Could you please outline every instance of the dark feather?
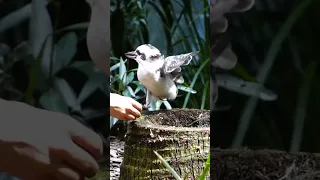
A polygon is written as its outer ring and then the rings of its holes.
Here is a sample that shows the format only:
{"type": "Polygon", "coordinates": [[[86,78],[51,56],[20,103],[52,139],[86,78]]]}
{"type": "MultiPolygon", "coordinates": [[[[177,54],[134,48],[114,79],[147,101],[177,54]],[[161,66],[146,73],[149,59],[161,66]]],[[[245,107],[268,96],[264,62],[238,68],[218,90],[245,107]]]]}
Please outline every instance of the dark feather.
{"type": "Polygon", "coordinates": [[[188,65],[192,59],[194,55],[195,55],[199,52],[197,51],[195,52],[193,52],[179,55],[173,56],[168,56],[165,60],[163,67],[165,75],[166,74],[168,74],[176,70],[177,69],[179,73],[181,70],[181,66],[188,65]]]}
{"type": "Polygon", "coordinates": [[[174,71],[170,73],[170,75],[174,82],[181,84],[184,82],[184,79],[181,72],[181,69],[175,69],[174,71]]]}

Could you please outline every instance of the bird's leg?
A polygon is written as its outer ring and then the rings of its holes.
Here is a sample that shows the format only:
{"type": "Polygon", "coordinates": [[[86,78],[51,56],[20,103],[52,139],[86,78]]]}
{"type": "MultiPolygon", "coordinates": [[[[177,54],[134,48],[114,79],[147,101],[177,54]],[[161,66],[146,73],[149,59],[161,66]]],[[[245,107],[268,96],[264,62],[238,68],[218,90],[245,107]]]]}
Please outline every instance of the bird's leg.
{"type": "Polygon", "coordinates": [[[151,93],[147,88],[146,91],[146,102],[144,106],[144,108],[148,109],[150,105],[152,98],[151,93]]]}
{"type": "MultiPolygon", "coordinates": [[[[156,105],[155,110],[160,110],[160,108],[163,102],[163,100],[157,99],[155,105],[156,103],[155,107],[156,105]]],[[[166,100],[165,99],[165,101],[166,101],[166,100]]]]}

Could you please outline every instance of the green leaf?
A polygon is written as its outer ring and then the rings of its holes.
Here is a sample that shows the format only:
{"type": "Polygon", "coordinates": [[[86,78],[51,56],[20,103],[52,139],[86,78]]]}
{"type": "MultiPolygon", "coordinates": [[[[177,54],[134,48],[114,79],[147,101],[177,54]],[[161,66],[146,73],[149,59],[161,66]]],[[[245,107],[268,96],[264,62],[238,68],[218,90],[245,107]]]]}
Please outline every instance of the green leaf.
{"type": "Polygon", "coordinates": [[[261,84],[253,82],[248,82],[234,76],[223,74],[217,74],[216,77],[217,81],[217,85],[231,91],[239,93],[246,95],[257,97],[265,101],[273,101],[277,99],[277,94],[268,89],[267,89],[261,84]]]}
{"type": "Polygon", "coordinates": [[[116,57],[110,57],[110,60],[119,61],[120,61],[120,59],[116,57]]]}
{"type": "MultiPolygon", "coordinates": [[[[26,5],[19,9],[14,11],[15,12],[11,12],[0,20],[0,34],[7,30],[19,25],[23,22],[29,20],[31,15],[32,15],[32,3],[30,3],[26,5]]],[[[45,5],[49,4],[48,3],[48,1],[44,1],[45,5]]]]}
{"type": "MultiPolygon", "coordinates": [[[[209,58],[204,62],[203,62],[195,74],[190,86],[190,88],[194,88],[193,87],[195,84],[201,71],[202,71],[202,69],[206,67],[210,60],[210,58],[209,58]]],[[[190,97],[191,92],[187,92],[189,93],[187,94],[183,105],[183,108],[186,108],[188,102],[190,97]]]]}
{"type": "Polygon", "coordinates": [[[80,111],[81,107],[77,100],[76,96],[73,90],[70,86],[64,79],[58,78],[55,81],[56,86],[60,93],[63,97],[67,105],[73,109],[73,110],[80,111]]]}
{"type": "Polygon", "coordinates": [[[140,22],[145,25],[147,25],[147,23],[145,19],[140,19],[140,22]]]}
{"type": "Polygon", "coordinates": [[[131,72],[127,75],[126,86],[132,82],[134,78],[134,72],[131,72]]]}
{"type": "Polygon", "coordinates": [[[208,158],[207,158],[205,167],[200,177],[199,176],[199,180],[205,180],[206,179],[206,175],[208,174],[210,167],[210,155],[208,155],[208,158]]]}
{"type": "Polygon", "coordinates": [[[160,158],[161,163],[166,167],[176,180],[182,180],[177,173],[166,161],[160,154],[155,151],[154,152],[158,158],[159,160],[160,158]]]}
{"type": "Polygon", "coordinates": [[[70,32],[61,38],[55,46],[54,58],[53,67],[53,74],[55,74],[60,70],[68,65],[76,53],[77,49],[77,38],[76,33],[72,32],[70,32]]]}
{"type": "Polygon", "coordinates": [[[122,91],[122,95],[127,97],[131,97],[131,95],[128,89],[124,89],[126,90],[122,91]]]}
{"type": "Polygon", "coordinates": [[[76,61],[74,62],[67,67],[70,68],[76,69],[84,73],[88,78],[94,74],[95,72],[95,65],[91,62],[93,61],[76,61]]]}
{"type": "Polygon", "coordinates": [[[41,72],[41,62],[47,43],[48,38],[49,40],[49,36],[47,36],[47,37],[43,43],[40,51],[34,62],[33,61],[32,66],[29,75],[29,82],[28,87],[25,93],[25,101],[29,104],[32,99],[32,97],[34,92],[37,87],[38,77],[41,72]]]}
{"type": "Polygon", "coordinates": [[[51,61],[52,49],[53,39],[51,35],[53,32],[52,22],[50,16],[50,15],[46,7],[46,2],[42,0],[34,0],[32,1],[31,12],[32,10],[31,18],[29,24],[29,41],[32,51],[33,56],[36,57],[39,55],[42,50],[43,49],[41,61],[41,64],[42,70],[45,74],[43,75],[49,78],[50,74],[51,65],[50,67],[51,61]],[[43,44],[45,41],[46,45],[44,49],[43,48],[43,44]]]}
{"type": "Polygon", "coordinates": [[[130,83],[137,85],[137,87],[134,92],[136,95],[140,90],[144,92],[144,88],[139,81],[133,81],[130,83]]]}
{"type": "Polygon", "coordinates": [[[308,107],[308,103],[310,98],[310,91],[312,83],[312,81],[314,78],[318,64],[317,62],[311,61],[308,66],[306,73],[304,75],[302,83],[299,87],[295,113],[293,117],[294,117],[294,125],[292,135],[290,148],[290,152],[295,153],[300,151],[300,147],[303,140],[305,122],[307,114],[308,107]]]}
{"type": "Polygon", "coordinates": [[[120,67],[120,63],[118,63],[116,64],[111,67],[110,68],[110,72],[111,72],[119,68],[120,67]]]}
{"type": "Polygon", "coordinates": [[[137,4],[139,9],[143,9],[141,2],[142,1],[137,1],[137,4]]]}
{"type": "MultiPolygon", "coordinates": [[[[283,43],[287,38],[291,30],[297,21],[309,6],[313,2],[316,0],[307,0],[302,2],[292,11],[287,19],[282,26],[279,31],[271,42],[272,42],[270,46],[263,64],[256,78],[259,83],[264,84],[269,75],[270,71],[281,48],[283,43]]],[[[248,129],[256,107],[258,103],[258,98],[252,96],[247,102],[242,113],[239,123],[235,138],[232,143],[232,147],[234,148],[242,146],[243,141],[248,129]]]]}
{"type": "Polygon", "coordinates": [[[41,96],[39,101],[42,107],[48,110],[68,114],[68,107],[60,93],[55,89],[50,89],[50,90],[46,92],[41,96]]]}
{"type": "Polygon", "coordinates": [[[179,84],[178,83],[177,88],[183,91],[193,93],[191,94],[196,94],[197,92],[197,91],[189,87],[187,87],[179,84]]]}
{"type": "Polygon", "coordinates": [[[210,91],[209,86],[210,82],[206,82],[205,86],[203,90],[202,96],[201,105],[200,109],[204,109],[206,100],[208,99],[207,94],[208,91],[210,91]]]}
{"type": "Polygon", "coordinates": [[[135,97],[135,94],[133,90],[130,86],[127,86],[127,90],[128,90],[131,96],[131,97],[135,97]]]}
{"type": "Polygon", "coordinates": [[[127,73],[125,62],[122,58],[120,58],[120,62],[119,73],[120,85],[119,89],[122,90],[125,88],[126,84],[126,71],[127,73]]]}
{"type": "Polygon", "coordinates": [[[96,90],[101,87],[102,81],[106,81],[106,75],[102,73],[94,73],[85,84],[80,93],[78,97],[78,103],[80,104],[87,98],[96,90]]]}
{"type": "Polygon", "coordinates": [[[66,31],[82,30],[87,30],[89,23],[90,22],[83,22],[81,23],[73,24],[69,26],[63,28],[57,31],[56,33],[58,33],[66,31]]]}

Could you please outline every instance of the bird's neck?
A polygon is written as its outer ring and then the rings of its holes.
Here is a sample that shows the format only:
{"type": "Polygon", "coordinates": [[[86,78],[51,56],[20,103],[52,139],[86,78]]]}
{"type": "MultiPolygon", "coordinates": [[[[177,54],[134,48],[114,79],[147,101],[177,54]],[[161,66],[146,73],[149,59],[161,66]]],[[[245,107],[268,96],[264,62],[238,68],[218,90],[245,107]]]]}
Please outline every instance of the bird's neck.
{"type": "Polygon", "coordinates": [[[148,70],[152,71],[162,68],[163,66],[164,61],[162,60],[156,60],[152,61],[138,61],[139,67],[139,68],[148,70]]]}

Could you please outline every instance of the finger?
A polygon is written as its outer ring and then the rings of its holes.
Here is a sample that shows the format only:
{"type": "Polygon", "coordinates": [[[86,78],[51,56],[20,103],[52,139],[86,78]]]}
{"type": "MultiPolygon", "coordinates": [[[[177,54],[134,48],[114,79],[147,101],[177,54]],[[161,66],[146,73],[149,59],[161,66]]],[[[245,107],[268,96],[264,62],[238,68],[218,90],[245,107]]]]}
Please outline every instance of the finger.
{"type": "Polygon", "coordinates": [[[47,174],[49,175],[44,175],[40,177],[34,178],[29,178],[31,179],[28,178],[23,180],[45,180],[43,179],[48,180],[61,180],[59,179],[58,178],[53,176],[54,175],[51,175],[47,174]]]}
{"type": "Polygon", "coordinates": [[[136,109],[132,107],[127,109],[127,114],[128,112],[130,116],[131,115],[135,116],[135,118],[137,118],[141,116],[141,113],[136,109]]]}
{"type": "Polygon", "coordinates": [[[129,114],[127,115],[125,120],[135,120],[137,118],[131,114],[129,114]]]}
{"type": "Polygon", "coordinates": [[[60,180],[58,179],[51,174],[43,174],[41,175],[36,175],[24,177],[19,177],[20,179],[27,180],[45,180],[43,179],[48,180],[60,180]]]}
{"type": "Polygon", "coordinates": [[[102,154],[103,150],[103,145],[101,137],[93,131],[88,128],[77,122],[76,127],[72,127],[73,130],[70,130],[70,134],[72,139],[77,145],[81,146],[84,150],[88,152],[97,160],[99,159],[102,154]]]}
{"type": "MultiPolygon", "coordinates": [[[[83,175],[87,177],[91,177],[95,175],[99,169],[99,166],[94,158],[88,153],[80,147],[75,144],[72,142],[70,142],[70,146],[63,149],[52,149],[51,153],[54,157],[59,159],[62,161],[67,163],[73,167],[79,169],[82,173],[83,171],[83,175]]],[[[71,171],[65,168],[61,168],[60,170],[59,168],[59,172],[64,173],[72,173],[71,171]]],[[[74,172],[72,175],[74,176],[74,172]]]]}
{"type": "Polygon", "coordinates": [[[72,168],[68,167],[66,166],[68,165],[63,165],[62,167],[58,168],[57,169],[56,173],[52,175],[54,176],[56,180],[84,180],[85,178],[84,176],[80,175],[80,173],[76,170],[72,168]]]}
{"type": "Polygon", "coordinates": [[[132,102],[132,106],[135,107],[140,113],[142,110],[142,105],[138,102],[134,100],[132,102]]]}

